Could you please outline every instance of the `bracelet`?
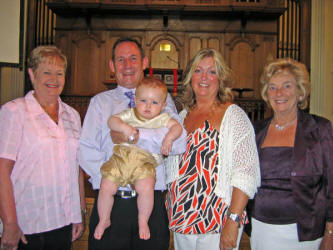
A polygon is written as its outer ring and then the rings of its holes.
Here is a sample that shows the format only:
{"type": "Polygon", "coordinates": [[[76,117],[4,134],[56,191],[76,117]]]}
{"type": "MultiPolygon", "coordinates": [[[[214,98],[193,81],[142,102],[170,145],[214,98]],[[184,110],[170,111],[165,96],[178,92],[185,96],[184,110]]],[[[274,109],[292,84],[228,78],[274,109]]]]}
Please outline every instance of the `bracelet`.
{"type": "Polygon", "coordinates": [[[331,229],[325,229],[325,233],[326,232],[331,236],[333,236],[333,230],[331,229]]]}
{"type": "Polygon", "coordinates": [[[81,209],[81,214],[86,215],[87,213],[87,209],[85,208],[86,209],[81,209]]]}

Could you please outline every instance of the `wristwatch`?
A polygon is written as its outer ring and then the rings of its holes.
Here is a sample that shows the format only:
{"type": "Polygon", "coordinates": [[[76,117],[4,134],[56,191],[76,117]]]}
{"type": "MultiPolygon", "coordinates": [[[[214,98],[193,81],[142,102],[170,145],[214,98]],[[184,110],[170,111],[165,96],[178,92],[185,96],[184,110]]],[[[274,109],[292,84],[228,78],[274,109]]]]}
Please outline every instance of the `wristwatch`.
{"type": "Polygon", "coordinates": [[[238,227],[240,227],[241,219],[241,217],[236,213],[229,212],[231,211],[229,209],[227,212],[227,217],[234,221],[234,222],[238,223],[238,227]]]}

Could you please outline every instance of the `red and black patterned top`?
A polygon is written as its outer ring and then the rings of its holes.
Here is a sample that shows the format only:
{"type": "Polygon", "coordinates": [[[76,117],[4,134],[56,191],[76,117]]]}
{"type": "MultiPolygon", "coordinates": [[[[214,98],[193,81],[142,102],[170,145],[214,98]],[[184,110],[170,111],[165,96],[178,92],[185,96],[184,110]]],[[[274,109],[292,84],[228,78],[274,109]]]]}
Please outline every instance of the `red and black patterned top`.
{"type": "MultiPolygon", "coordinates": [[[[226,214],[228,207],[226,203],[219,197],[215,194],[214,190],[216,186],[218,175],[218,162],[220,157],[218,153],[219,137],[219,132],[210,125],[208,121],[205,121],[204,124],[193,132],[188,134],[187,141],[187,148],[181,159],[179,167],[179,178],[175,181],[169,184],[169,191],[167,197],[167,204],[169,219],[169,225],[170,229],[176,232],[186,234],[220,233],[223,226],[227,218],[226,214]]],[[[242,223],[247,219],[244,213],[242,223]]]]}

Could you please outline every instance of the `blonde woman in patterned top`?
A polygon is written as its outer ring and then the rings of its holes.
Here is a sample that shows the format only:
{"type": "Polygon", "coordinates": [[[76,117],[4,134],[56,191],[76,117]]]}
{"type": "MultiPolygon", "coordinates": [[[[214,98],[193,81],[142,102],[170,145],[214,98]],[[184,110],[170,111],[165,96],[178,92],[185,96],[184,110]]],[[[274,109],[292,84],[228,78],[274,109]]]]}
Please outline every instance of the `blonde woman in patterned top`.
{"type": "Polygon", "coordinates": [[[242,109],[232,103],[232,97],[231,90],[225,86],[230,83],[230,70],[225,63],[220,53],[212,49],[203,49],[190,61],[185,72],[183,101],[184,109],[179,115],[183,118],[184,126],[188,134],[186,151],[181,157],[168,157],[166,166],[168,187],[167,204],[170,228],[174,233],[175,250],[184,249],[238,249],[243,227],[247,220],[245,209],[248,199],[253,197],[260,183],[260,176],[258,158],[253,128],[247,116],[242,109]]]}

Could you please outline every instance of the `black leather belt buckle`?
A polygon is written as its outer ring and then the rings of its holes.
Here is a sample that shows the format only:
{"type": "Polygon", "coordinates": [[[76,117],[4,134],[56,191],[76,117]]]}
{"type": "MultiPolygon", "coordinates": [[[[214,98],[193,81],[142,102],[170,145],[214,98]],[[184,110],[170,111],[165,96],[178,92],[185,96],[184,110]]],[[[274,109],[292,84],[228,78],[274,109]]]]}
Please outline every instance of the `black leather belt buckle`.
{"type": "Polygon", "coordinates": [[[125,190],[118,190],[116,194],[119,197],[123,199],[128,199],[136,197],[137,195],[136,191],[134,190],[129,191],[125,190]]]}

